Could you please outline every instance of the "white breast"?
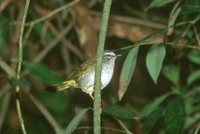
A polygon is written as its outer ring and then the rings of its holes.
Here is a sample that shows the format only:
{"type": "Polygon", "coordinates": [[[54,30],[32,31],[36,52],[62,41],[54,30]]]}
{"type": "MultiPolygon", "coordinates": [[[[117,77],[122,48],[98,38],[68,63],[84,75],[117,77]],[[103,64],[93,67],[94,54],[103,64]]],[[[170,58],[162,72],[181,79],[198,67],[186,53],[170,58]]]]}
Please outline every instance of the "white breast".
{"type": "Polygon", "coordinates": [[[114,69],[114,62],[113,64],[105,65],[104,64],[102,68],[101,81],[102,85],[102,89],[107,86],[110,82],[112,78],[114,69]]]}
{"type": "MultiPolygon", "coordinates": [[[[81,76],[78,80],[79,85],[83,92],[89,93],[94,91],[94,83],[95,75],[94,71],[95,69],[94,67],[93,71],[92,71],[81,76]]],[[[102,68],[101,81],[102,86],[101,89],[102,89],[107,86],[110,82],[112,78],[113,74],[114,66],[114,60],[112,63],[108,64],[103,64],[102,68]]]]}

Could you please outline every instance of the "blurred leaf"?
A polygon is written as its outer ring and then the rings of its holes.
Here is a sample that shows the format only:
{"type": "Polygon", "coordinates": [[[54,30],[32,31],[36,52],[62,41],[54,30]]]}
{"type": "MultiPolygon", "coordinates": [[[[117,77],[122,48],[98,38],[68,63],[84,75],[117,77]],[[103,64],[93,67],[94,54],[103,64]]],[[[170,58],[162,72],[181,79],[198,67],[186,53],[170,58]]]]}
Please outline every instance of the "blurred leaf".
{"type": "Polygon", "coordinates": [[[132,77],[133,73],[135,69],[137,58],[139,47],[134,47],[136,48],[132,48],[128,54],[123,65],[122,70],[120,76],[119,88],[118,93],[119,99],[121,100],[127,89],[132,77]]]}
{"type": "Polygon", "coordinates": [[[157,80],[161,70],[163,62],[165,57],[166,51],[164,45],[158,44],[154,45],[153,45],[149,50],[147,54],[146,61],[146,65],[149,73],[154,82],[157,83],[157,80]]]}
{"type": "Polygon", "coordinates": [[[165,66],[162,71],[163,75],[170,81],[174,84],[176,85],[178,83],[180,75],[180,70],[177,66],[173,65],[167,65],[169,66],[165,66]]]}
{"type": "Polygon", "coordinates": [[[0,53],[3,49],[4,50],[5,41],[4,34],[2,30],[0,30],[0,53]]]}
{"type": "MultiPolygon", "coordinates": [[[[37,93],[38,98],[44,103],[44,104],[51,112],[60,116],[62,115],[64,116],[67,111],[68,111],[71,106],[71,104],[74,105],[70,102],[70,98],[69,94],[64,94],[60,92],[60,93],[53,94],[48,92],[41,92],[41,91],[37,93]]],[[[64,119],[66,120],[70,119],[68,118],[64,119]]]]}
{"type": "MultiPolygon", "coordinates": [[[[195,103],[195,99],[192,97],[185,97],[185,113],[186,111],[187,115],[192,114],[195,110],[196,106],[194,105],[195,103]]],[[[198,88],[200,88],[199,86],[198,88]]],[[[193,88],[193,90],[194,90],[194,89],[193,88]]]]}
{"type": "Polygon", "coordinates": [[[31,83],[26,79],[24,78],[19,79],[21,80],[16,79],[12,79],[11,82],[11,83],[14,87],[18,85],[24,89],[28,91],[29,91],[31,87],[31,83]]]}
{"type": "Polygon", "coordinates": [[[200,64],[200,55],[199,51],[192,50],[194,51],[190,51],[187,56],[189,59],[189,60],[193,62],[193,63],[200,64]]]}
{"type": "MultiPolygon", "coordinates": [[[[34,26],[33,31],[35,34],[36,35],[39,37],[43,37],[42,36],[43,31],[42,33],[43,25],[44,25],[41,21],[40,23],[36,23],[38,24],[34,26]]],[[[36,16],[32,14],[34,17],[36,16]]]]}
{"type": "Polygon", "coordinates": [[[189,15],[194,14],[192,15],[196,14],[199,14],[200,12],[200,1],[198,0],[190,0],[183,6],[182,10],[182,14],[185,15],[189,15]]]}
{"type": "Polygon", "coordinates": [[[158,109],[160,104],[170,95],[173,93],[170,92],[168,93],[163,95],[157,98],[152,102],[143,108],[143,109],[140,114],[141,117],[146,117],[151,113],[157,109],[158,109]]]}
{"type": "Polygon", "coordinates": [[[195,71],[191,74],[190,75],[187,81],[187,85],[191,85],[192,83],[200,78],[200,70],[196,70],[198,71],[195,71]]]}
{"type": "Polygon", "coordinates": [[[48,43],[52,42],[52,41],[54,38],[53,34],[48,30],[46,30],[45,37],[46,42],[48,43]]]}
{"type": "Polygon", "coordinates": [[[81,120],[88,110],[88,108],[84,108],[86,109],[82,109],[71,121],[67,127],[64,133],[65,134],[72,134],[72,133],[76,128],[80,122],[81,120]]]}
{"type": "Polygon", "coordinates": [[[196,13],[200,13],[200,6],[195,6],[187,5],[183,7],[183,13],[184,15],[188,15],[196,13]]]}
{"type": "Polygon", "coordinates": [[[123,106],[118,105],[114,104],[116,105],[109,106],[103,109],[103,112],[115,117],[119,118],[128,119],[132,119],[136,116],[134,112],[128,108],[123,106]]]}
{"type": "Polygon", "coordinates": [[[181,97],[179,97],[169,103],[166,107],[166,109],[164,117],[165,124],[168,134],[180,134],[181,132],[181,130],[183,126],[185,117],[185,112],[184,99],[181,97]]]}
{"type": "Polygon", "coordinates": [[[143,134],[148,134],[150,131],[154,126],[158,120],[163,114],[163,109],[160,108],[156,110],[151,113],[149,113],[151,114],[147,116],[144,120],[143,134]]]}
{"type": "Polygon", "coordinates": [[[169,20],[168,23],[167,35],[169,36],[173,34],[172,33],[174,32],[174,25],[182,9],[182,7],[180,5],[181,1],[177,1],[174,5],[174,6],[170,14],[169,20]]]}
{"type": "Polygon", "coordinates": [[[160,7],[164,6],[177,0],[152,0],[150,4],[147,8],[147,10],[152,9],[150,8],[160,7]]]}
{"type": "Polygon", "coordinates": [[[51,42],[54,38],[53,34],[50,32],[49,31],[45,26],[43,22],[39,22],[41,23],[37,23],[37,25],[35,25],[33,30],[36,34],[37,35],[39,36],[37,37],[44,38],[47,43],[51,42]]]}
{"type": "Polygon", "coordinates": [[[1,19],[0,24],[0,55],[4,55],[2,54],[6,53],[5,47],[6,45],[6,41],[9,40],[10,34],[10,33],[9,29],[10,31],[9,20],[0,14],[0,21],[1,19]]]}
{"type": "Polygon", "coordinates": [[[35,77],[37,79],[43,82],[48,85],[51,85],[62,82],[61,78],[50,70],[48,67],[41,64],[38,64],[29,62],[25,61],[27,62],[23,62],[23,66],[29,71],[31,75],[35,77]]]}
{"type": "MultiPolygon", "coordinates": [[[[67,18],[68,15],[69,17],[70,13],[69,9],[66,9],[62,11],[62,16],[63,18],[67,18]]],[[[59,0],[58,3],[59,1],[59,6],[65,5],[67,2],[66,0],[59,0]]]]}
{"type": "Polygon", "coordinates": [[[122,127],[127,134],[132,134],[132,132],[130,132],[126,125],[120,120],[116,118],[115,119],[119,124],[121,127],[121,129],[122,127]]]}

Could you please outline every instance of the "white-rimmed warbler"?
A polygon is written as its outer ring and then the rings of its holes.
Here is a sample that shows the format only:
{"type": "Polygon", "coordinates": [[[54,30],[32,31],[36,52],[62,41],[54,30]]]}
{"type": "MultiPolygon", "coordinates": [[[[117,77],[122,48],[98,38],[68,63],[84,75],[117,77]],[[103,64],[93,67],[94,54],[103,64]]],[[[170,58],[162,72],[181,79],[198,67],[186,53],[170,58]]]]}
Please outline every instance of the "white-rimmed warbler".
{"type": "MultiPolygon", "coordinates": [[[[93,95],[94,88],[95,70],[96,58],[93,58],[81,64],[80,68],[73,73],[72,74],[67,80],[61,83],[53,85],[51,88],[47,88],[49,89],[56,92],[58,91],[62,91],[69,88],[81,88],[83,92],[87,93],[93,99],[94,99],[92,93],[93,95]]],[[[116,55],[114,52],[106,50],[103,55],[102,67],[101,82],[101,89],[102,89],[107,86],[110,82],[113,75],[114,67],[116,58],[120,55],[116,55]]]]}

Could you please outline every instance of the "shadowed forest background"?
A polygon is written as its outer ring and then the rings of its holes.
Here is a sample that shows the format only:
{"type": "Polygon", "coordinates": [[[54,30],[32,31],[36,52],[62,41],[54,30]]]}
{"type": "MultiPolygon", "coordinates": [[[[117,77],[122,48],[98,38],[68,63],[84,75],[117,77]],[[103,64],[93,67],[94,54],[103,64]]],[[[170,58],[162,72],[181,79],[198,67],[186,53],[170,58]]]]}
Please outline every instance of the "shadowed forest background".
{"type": "MultiPolygon", "coordinates": [[[[113,0],[110,15],[105,47],[106,50],[111,50],[123,56],[117,58],[113,77],[111,82],[102,92],[102,109],[101,126],[103,134],[166,134],[196,134],[200,133],[200,47],[200,0],[113,0]]],[[[55,134],[71,133],[80,134],[93,134],[93,100],[86,94],[79,89],[68,89],[63,92],[53,93],[44,90],[50,85],[61,82],[67,79],[83,62],[96,56],[103,4],[104,0],[31,0],[28,10],[23,38],[23,54],[21,78],[17,79],[17,69],[20,33],[21,24],[24,13],[25,0],[0,0],[0,133],[5,134],[21,134],[22,132],[16,106],[17,96],[20,100],[21,112],[26,130],[28,134],[55,134]],[[20,91],[17,95],[15,89],[18,84],[20,87],[20,91]]]]}

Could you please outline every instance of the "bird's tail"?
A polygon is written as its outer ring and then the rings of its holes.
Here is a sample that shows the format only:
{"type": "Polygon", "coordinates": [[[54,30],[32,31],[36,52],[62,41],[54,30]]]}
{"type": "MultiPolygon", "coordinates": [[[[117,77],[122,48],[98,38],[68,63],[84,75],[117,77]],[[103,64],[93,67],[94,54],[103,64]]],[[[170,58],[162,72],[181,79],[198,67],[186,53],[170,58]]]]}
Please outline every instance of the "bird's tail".
{"type": "Polygon", "coordinates": [[[57,92],[62,91],[71,87],[74,88],[78,88],[78,85],[76,81],[74,80],[68,80],[61,83],[57,84],[56,84],[52,86],[47,88],[47,90],[53,92],[57,92]]]}

